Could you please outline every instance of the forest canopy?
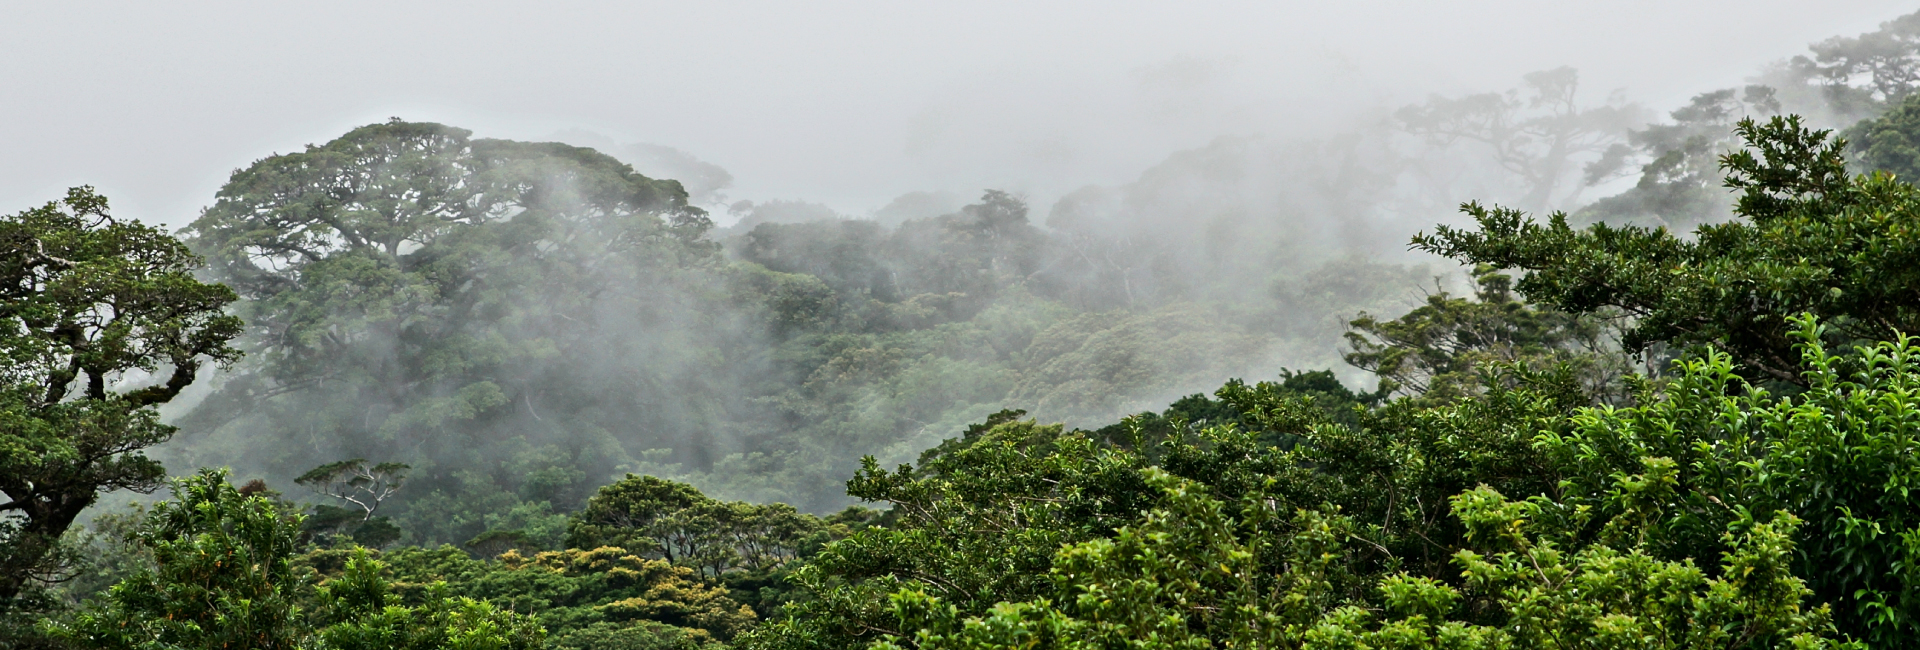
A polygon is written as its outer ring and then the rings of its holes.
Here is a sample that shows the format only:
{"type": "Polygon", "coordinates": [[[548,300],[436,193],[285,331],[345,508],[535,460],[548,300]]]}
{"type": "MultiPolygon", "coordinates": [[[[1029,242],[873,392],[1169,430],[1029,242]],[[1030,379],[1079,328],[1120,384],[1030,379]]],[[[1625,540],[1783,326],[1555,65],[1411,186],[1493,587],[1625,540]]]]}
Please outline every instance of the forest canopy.
{"type": "MultiPolygon", "coordinates": [[[[1657,123],[1641,105],[1585,99],[1571,67],[1531,73],[1513,90],[1428,99],[1393,112],[1382,129],[1302,143],[1231,137],[1175,156],[1127,186],[1085,188],[1043,211],[1016,193],[987,188],[974,201],[926,194],[880,219],[853,219],[801,202],[736,203],[738,222],[720,228],[680,181],[652,178],[592,147],[483,138],[453,126],[391,119],[236,170],[197,219],[175,234],[115,216],[91,187],[0,220],[0,646],[39,648],[1439,648],[1903,648],[1920,638],[1920,278],[1920,213],[1917,13],[1764,70],[1750,85],[1704,92],[1657,123]],[[1377,235],[1425,202],[1424,170],[1455,163],[1497,190],[1402,243],[1463,270],[1464,282],[1377,250],[1377,235]],[[1279,198],[1238,193],[1252,176],[1273,182],[1279,198]]],[[[713,197],[730,177],[715,166],[690,181],[713,197]]]]}

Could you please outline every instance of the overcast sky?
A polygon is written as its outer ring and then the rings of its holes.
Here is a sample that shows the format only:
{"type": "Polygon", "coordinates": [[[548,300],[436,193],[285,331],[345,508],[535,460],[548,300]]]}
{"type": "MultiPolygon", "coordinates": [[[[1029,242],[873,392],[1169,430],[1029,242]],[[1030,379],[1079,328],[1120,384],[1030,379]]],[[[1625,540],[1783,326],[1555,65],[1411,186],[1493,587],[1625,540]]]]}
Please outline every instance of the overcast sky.
{"type": "Polygon", "coordinates": [[[1337,129],[1425,95],[1507,88],[1527,71],[1572,64],[1594,101],[1615,90],[1664,113],[1696,92],[1736,84],[1770,61],[1801,53],[1812,40],[1867,31],[1915,6],[1882,0],[1663,0],[1598,2],[1375,0],[1364,2],[825,2],[326,2],[290,10],[285,3],[9,2],[0,18],[0,213],[57,198],[69,185],[92,184],[107,192],[119,215],[179,226],[192,218],[234,168],[392,116],[461,125],[483,136],[538,140],[569,129],[676,147],[731,171],[733,199],[809,199],[858,215],[912,190],[1013,189],[1043,200],[1083,184],[1124,182],[1168,154],[1228,134],[1300,135],[1337,129]]]}

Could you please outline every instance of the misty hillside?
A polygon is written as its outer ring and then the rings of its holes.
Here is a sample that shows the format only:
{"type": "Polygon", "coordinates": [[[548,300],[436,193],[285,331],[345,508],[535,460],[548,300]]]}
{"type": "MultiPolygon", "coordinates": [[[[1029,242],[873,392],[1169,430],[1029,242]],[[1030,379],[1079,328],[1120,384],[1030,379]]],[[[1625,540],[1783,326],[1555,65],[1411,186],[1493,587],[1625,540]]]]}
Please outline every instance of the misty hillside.
{"type": "MultiPolygon", "coordinates": [[[[771,193],[694,148],[624,140],[579,127],[519,140],[466,124],[397,117],[332,132],[301,148],[254,151],[187,220],[158,227],[112,207],[110,192],[86,185],[0,221],[0,351],[0,628],[0,648],[1136,648],[1903,647],[1920,633],[1920,500],[1915,499],[1920,265],[1920,12],[1749,62],[1743,81],[1660,106],[1551,65],[1479,90],[1377,100],[1301,129],[1207,133],[1118,176],[921,187],[855,210],[840,196],[771,193]]],[[[1200,91],[1221,69],[1181,61],[1136,72],[1143,86],[1200,91]]],[[[959,133],[928,126],[922,147],[959,133]]]]}

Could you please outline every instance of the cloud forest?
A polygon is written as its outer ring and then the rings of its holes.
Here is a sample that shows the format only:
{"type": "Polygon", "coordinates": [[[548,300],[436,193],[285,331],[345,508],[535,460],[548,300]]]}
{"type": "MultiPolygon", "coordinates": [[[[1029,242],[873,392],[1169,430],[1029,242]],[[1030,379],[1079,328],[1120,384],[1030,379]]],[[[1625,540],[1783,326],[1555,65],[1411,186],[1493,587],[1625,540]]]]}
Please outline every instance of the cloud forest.
{"type": "Polygon", "coordinates": [[[798,199],[729,200],[730,172],[671,146],[626,144],[582,132],[531,142],[404,116],[362,125],[290,152],[256,151],[187,222],[162,228],[114,211],[108,191],[81,185],[0,218],[0,648],[629,650],[1379,648],[1900,648],[1920,644],[1920,309],[1920,12],[1752,63],[1746,84],[1702,90],[1680,106],[1648,106],[1586,87],[1574,67],[1543,68],[1498,87],[1378,108],[1363,126],[1306,137],[1226,136],[1171,154],[1125,183],[1087,185],[1041,205],[1014,186],[910,193],[865,216],[798,199]]]}

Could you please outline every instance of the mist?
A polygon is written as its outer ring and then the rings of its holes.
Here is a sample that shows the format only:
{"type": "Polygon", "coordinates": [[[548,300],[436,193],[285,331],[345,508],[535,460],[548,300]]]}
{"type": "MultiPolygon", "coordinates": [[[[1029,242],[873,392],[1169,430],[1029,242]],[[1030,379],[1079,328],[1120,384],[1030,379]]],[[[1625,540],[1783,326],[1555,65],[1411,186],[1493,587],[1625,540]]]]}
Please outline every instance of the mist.
{"type": "Polygon", "coordinates": [[[167,408],[182,433],[154,453],[175,470],[215,465],[280,483],[313,467],[351,457],[411,463],[416,482],[394,505],[410,543],[458,543],[508,529],[552,548],[592,490],[630,472],[683,480],[717,496],[831,512],[852,503],[842,485],[868,455],[885,465],[907,462],[1003,410],[1093,431],[1239,380],[1258,381],[1321,369],[1363,393],[1381,379],[1345,360],[1350,321],[1390,317],[1473,287],[1457,266],[1407,250],[1410,235],[1458,222],[1464,200],[1682,230],[1729,216],[1712,168],[1734,119],[1792,111],[1823,127],[1847,127],[1895,98],[1861,90],[1847,104],[1786,60],[1828,37],[1870,32],[1907,9],[1886,3],[1850,2],[1804,17],[1789,3],[1630,4],[1599,8],[1485,2],[1442,9],[1425,3],[1276,7],[974,4],[957,9],[845,3],[799,10],[769,3],[518,11],[486,5],[275,12],[239,6],[161,14],[129,5],[102,17],[52,10],[0,28],[17,63],[4,80],[30,101],[8,104],[6,137],[0,199],[27,206],[84,183],[113,196],[117,214],[167,226],[213,262],[207,276],[240,290],[251,357],[167,408]],[[315,219],[313,205],[351,217],[315,219]]]}
{"type": "Polygon", "coordinates": [[[571,129],[674,148],[724,168],[733,175],[732,200],[806,200],[861,217],[912,191],[951,192],[970,198],[985,186],[1017,192],[1041,207],[1084,186],[1125,183],[1173,152],[1200,147],[1223,135],[1293,138],[1351,128],[1379,117],[1371,112],[1426,97],[1507,87],[1523,73],[1565,65],[1579,69],[1591,98],[1620,90],[1651,107],[1675,106],[1701,89],[1728,86],[1824,37],[1860,33],[1906,9],[1898,2],[1848,0],[1806,13],[1804,2],[1632,2],[1568,5],[1517,2],[1325,4],[972,3],[909,7],[888,3],[629,3],[528,8],[505,3],[336,3],[304,9],[215,2],[180,8],[109,2],[12,7],[0,25],[0,78],[12,100],[0,108],[0,144],[11,154],[0,166],[0,201],[25,206],[87,182],[114,197],[123,214],[177,227],[191,220],[233,168],[393,116],[459,125],[489,137],[537,141],[571,129]]]}

